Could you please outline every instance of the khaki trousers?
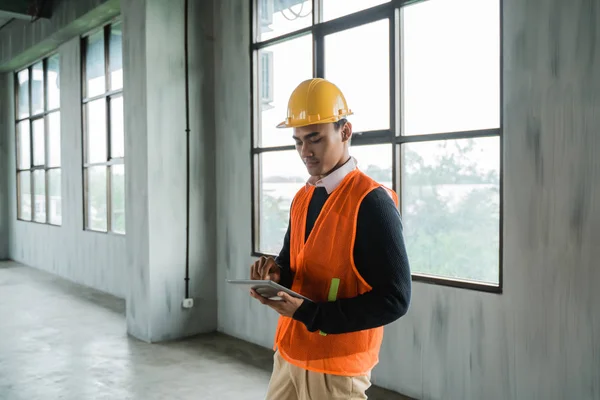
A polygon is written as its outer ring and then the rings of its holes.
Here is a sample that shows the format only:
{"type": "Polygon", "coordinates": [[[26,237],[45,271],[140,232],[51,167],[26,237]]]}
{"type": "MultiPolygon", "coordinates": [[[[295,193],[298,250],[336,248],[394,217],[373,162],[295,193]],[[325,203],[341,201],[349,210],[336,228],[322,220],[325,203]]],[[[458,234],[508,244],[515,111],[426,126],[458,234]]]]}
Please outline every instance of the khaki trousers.
{"type": "Polygon", "coordinates": [[[274,366],[267,393],[265,400],[350,400],[367,399],[366,391],[371,385],[370,376],[348,377],[344,376],[332,375],[310,371],[300,368],[287,362],[277,351],[274,356],[274,366]]]}

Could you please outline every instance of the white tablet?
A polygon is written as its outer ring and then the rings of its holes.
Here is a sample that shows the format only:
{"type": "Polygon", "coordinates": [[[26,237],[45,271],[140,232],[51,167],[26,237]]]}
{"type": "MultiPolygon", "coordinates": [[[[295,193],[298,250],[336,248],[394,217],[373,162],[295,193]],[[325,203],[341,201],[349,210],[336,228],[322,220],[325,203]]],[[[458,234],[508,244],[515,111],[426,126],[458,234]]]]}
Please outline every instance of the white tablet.
{"type": "Polygon", "coordinates": [[[250,289],[254,289],[259,294],[271,300],[282,300],[276,293],[283,291],[291,296],[309,301],[311,300],[271,280],[248,280],[227,280],[227,283],[235,285],[250,292],[250,289]]]}

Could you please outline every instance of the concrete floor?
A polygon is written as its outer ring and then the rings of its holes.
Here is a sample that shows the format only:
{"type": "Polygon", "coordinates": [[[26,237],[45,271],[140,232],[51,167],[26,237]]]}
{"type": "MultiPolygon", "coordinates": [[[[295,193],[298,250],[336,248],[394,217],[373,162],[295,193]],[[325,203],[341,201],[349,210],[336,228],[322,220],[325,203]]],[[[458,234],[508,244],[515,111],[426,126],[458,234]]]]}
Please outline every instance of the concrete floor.
{"type": "MultiPolygon", "coordinates": [[[[125,304],[123,300],[69,282],[49,274],[12,262],[0,262],[0,400],[109,399],[113,400],[138,399],[263,399],[272,369],[272,351],[218,333],[198,336],[192,339],[160,344],[148,344],[127,336],[125,325],[125,304]]],[[[369,391],[369,398],[391,400],[407,398],[373,386],[369,391]]]]}

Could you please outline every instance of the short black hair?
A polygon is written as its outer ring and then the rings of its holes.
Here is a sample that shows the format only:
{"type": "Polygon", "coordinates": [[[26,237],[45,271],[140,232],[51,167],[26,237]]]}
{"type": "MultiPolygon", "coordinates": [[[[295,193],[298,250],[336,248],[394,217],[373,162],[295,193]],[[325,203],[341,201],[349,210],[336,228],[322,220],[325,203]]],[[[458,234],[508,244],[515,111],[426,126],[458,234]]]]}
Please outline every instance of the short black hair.
{"type": "Polygon", "coordinates": [[[334,128],[337,132],[339,130],[348,122],[346,118],[343,118],[338,121],[333,123],[334,124],[334,128]]]}

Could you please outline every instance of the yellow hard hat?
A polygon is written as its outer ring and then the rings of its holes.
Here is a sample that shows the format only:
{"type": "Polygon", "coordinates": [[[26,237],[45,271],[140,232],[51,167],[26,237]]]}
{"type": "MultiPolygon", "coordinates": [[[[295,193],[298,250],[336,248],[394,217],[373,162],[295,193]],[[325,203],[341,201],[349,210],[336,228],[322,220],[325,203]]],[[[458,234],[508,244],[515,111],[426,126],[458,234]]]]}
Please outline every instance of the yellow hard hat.
{"type": "Polygon", "coordinates": [[[292,93],[289,100],[286,120],[277,125],[277,128],[289,128],[300,127],[315,124],[320,124],[336,122],[345,117],[354,113],[349,109],[344,96],[340,89],[332,83],[322,78],[315,78],[301,82],[292,93]]]}

